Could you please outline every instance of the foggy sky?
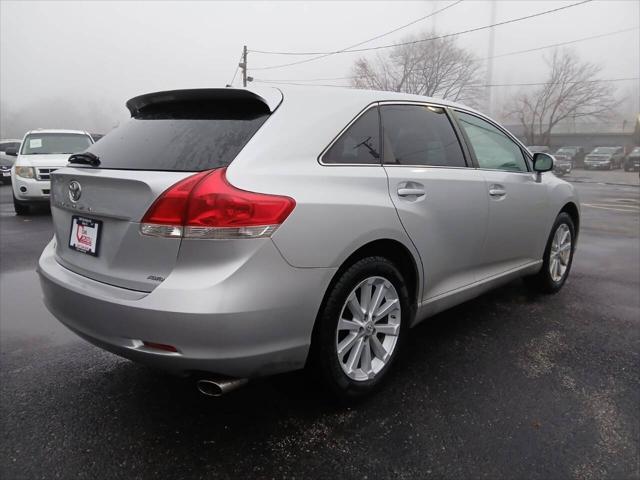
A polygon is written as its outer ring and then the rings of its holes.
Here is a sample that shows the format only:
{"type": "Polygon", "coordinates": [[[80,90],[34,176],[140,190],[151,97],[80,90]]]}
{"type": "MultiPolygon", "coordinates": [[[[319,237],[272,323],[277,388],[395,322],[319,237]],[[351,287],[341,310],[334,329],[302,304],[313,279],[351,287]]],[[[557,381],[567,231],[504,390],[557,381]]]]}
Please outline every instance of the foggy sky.
{"type": "MultiPolygon", "coordinates": [[[[26,128],[49,127],[79,128],[103,133],[128,117],[124,102],[133,96],[157,90],[223,86],[231,80],[243,45],[262,50],[321,51],[340,49],[399,26],[448,5],[450,1],[424,2],[166,2],[56,2],[1,1],[0,6],[0,70],[1,136],[21,136],[26,128]]],[[[495,54],[536,47],[637,26],[640,22],[640,4],[637,0],[619,1],[597,1],[545,16],[495,28],[495,54]]],[[[585,41],[571,46],[582,58],[605,66],[601,78],[639,77],[640,73],[640,34],[637,30],[603,38],[585,41]]],[[[444,34],[490,24],[490,2],[467,0],[442,13],[365,46],[383,45],[400,41],[404,36],[434,29],[444,34]]],[[[256,79],[293,79],[349,76],[352,63],[360,55],[376,55],[372,52],[363,54],[343,54],[297,66],[274,70],[250,72],[256,79]]],[[[492,83],[523,83],[544,81],[547,72],[543,59],[552,49],[495,59],[492,83]]],[[[497,22],[573,3],[561,1],[497,1],[497,22]]],[[[487,30],[459,36],[459,44],[481,57],[489,56],[487,30]]],[[[621,111],[629,117],[638,112],[638,81],[616,83],[620,93],[630,99],[621,111]]],[[[249,68],[306,58],[250,54],[249,68]]],[[[501,101],[522,87],[494,88],[497,110],[501,101]]],[[[347,84],[347,80],[320,83],[347,84]]]]}

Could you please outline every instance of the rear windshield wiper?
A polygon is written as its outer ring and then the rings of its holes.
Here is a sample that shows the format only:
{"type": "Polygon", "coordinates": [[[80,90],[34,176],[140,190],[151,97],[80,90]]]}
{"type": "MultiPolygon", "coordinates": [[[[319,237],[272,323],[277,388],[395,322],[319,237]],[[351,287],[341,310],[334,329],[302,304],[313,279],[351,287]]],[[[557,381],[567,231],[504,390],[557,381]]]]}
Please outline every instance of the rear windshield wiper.
{"type": "Polygon", "coordinates": [[[69,157],[68,163],[73,164],[78,164],[89,165],[93,167],[97,167],[101,164],[99,157],[94,154],[90,152],[85,152],[83,153],[75,154],[69,157]]]}

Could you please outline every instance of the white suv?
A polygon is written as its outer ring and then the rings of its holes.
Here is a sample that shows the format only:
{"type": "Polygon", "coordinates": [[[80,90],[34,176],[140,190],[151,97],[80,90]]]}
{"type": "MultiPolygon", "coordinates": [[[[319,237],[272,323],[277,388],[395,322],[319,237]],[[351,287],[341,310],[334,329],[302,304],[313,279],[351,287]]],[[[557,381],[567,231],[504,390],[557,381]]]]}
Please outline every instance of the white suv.
{"type": "Polygon", "coordinates": [[[57,169],[66,166],[69,156],[75,153],[82,152],[95,142],[87,132],[74,130],[33,130],[26,134],[14,165],[11,171],[14,205],[16,215],[24,215],[29,213],[30,205],[49,202],[50,192],[50,174],[57,169]]]}

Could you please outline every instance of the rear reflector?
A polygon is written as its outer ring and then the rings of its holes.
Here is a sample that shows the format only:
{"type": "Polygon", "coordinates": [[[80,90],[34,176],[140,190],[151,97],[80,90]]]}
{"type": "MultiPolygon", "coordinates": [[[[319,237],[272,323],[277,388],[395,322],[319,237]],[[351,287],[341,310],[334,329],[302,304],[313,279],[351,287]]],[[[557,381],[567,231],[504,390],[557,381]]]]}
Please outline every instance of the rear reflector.
{"type": "Polygon", "coordinates": [[[228,183],[225,176],[226,168],[202,172],[182,180],[165,191],[151,206],[141,222],[141,234],[154,236],[211,239],[228,239],[269,237],[288,216],[295,207],[295,201],[290,197],[250,192],[238,189],[228,183]]]}
{"type": "Polygon", "coordinates": [[[152,342],[143,341],[143,345],[148,348],[168,352],[172,352],[177,353],[178,351],[175,347],[171,345],[152,342]]]}

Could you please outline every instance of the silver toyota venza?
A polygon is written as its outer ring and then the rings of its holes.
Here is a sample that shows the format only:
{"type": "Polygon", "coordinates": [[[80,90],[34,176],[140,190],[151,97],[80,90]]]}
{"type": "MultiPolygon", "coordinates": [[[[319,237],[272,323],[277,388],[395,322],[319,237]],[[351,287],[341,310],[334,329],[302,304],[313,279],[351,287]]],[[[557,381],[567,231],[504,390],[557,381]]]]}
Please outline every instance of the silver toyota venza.
{"type": "Polygon", "coordinates": [[[82,153],[71,156],[68,165],[51,176],[51,207],[56,235],[42,253],[38,268],[46,305],[61,322],[85,339],[118,355],[177,373],[198,376],[200,391],[218,395],[252,378],[308,367],[338,396],[355,399],[372,391],[387,377],[412,325],[519,276],[543,292],[556,293],[568,278],[580,223],[579,202],[572,186],[552,175],[553,158],[544,152],[532,156],[507,130],[477,111],[458,104],[413,95],[349,89],[226,89],[164,91],[140,96],[126,102],[132,118],[82,153]]]}

